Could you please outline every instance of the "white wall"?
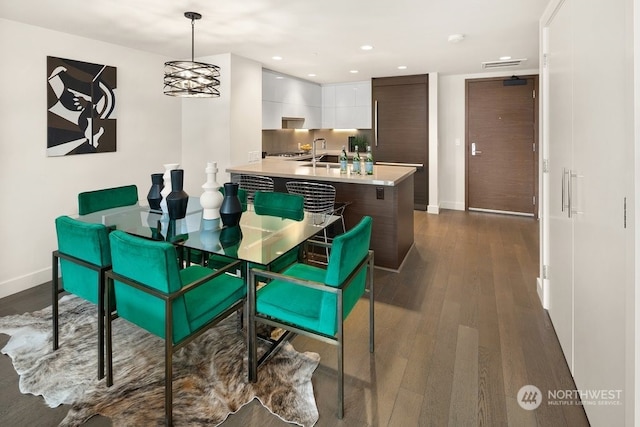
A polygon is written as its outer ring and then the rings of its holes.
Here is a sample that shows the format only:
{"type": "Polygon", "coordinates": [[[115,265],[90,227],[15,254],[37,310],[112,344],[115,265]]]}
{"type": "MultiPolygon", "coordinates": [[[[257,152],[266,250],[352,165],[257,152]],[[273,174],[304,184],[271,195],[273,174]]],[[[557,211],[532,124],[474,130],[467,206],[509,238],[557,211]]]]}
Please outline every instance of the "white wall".
{"type": "Polygon", "coordinates": [[[221,67],[220,98],[183,99],[181,167],[185,170],[185,191],[192,196],[199,196],[203,191],[201,187],[206,180],[204,171],[207,161],[215,161],[218,165],[217,183],[222,184],[229,181],[230,176],[225,170],[230,166],[248,163],[248,155],[250,151],[262,152],[261,114],[262,102],[262,67],[260,63],[232,54],[222,54],[197,59],[221,67]]]}
{"type": "Polygon", "coordinates": [[[229,118],[230,104],[230,91],[231,83],[229,78],[231,61],[230,54],[197,58],[198,61],[214,64],[220,67],[220,98],[185,98],[181,100],[182,106],[182,148],[181,155],[178,160],[185,171],[185,191],[192,196],[199,196],[203,192],[201,185],[207,180],[204,171],[207,161],[213,161],[218,163],[218,171],[217,180],[221,185],[225,182],[224,171],[230,160],[229,142],[230,138],[229,118]]]}
{"type": "Polygon", "coordinates": [[[6,60],[0,68],[0,156],[2,163],[0,170],[0,233],[5,243],[0,250],[0,298],[50,280],[51,253],[57,246],[53,219],[60,215],[77,213],[77,194],[81,191],[128,184],[137,184],[140,199],[145,200],[150,184],[150,173],[163,171],[162,164],[180,158],[181,100],[162,94],[162,64],[170,58],[0,19],[0,56],[6,60]],[[59,157],[46,157],[47,104],[46,59],[47,55],[109,65],[117,68],[117,152],[59,157]]]}
{"type": "MultiPolygon", "coordinates": [[[[628,332],[627,339],[629,346],[628,353],[633,356],[628,358],[627,367],[627,390],[633,393],[633,398],[628,401],[634,403],[632,408],[627,408],[626,415],[629,421],[640,420],[640,361],[640,281],[638,275],[640,267],[640,234],[636,231],[632,244],[633,259],[629,264],[635,266],[630,282],[635,285],[629,292],[628,300],[630,306],[627,311],[634,314],[627,317],[628,332]]],[[[633,50],[634,72],[633,78],[634,96],[634,114],[636,118],[640,109],[640,30],[640,0],[633,0],[633,19],[634,37],[633,50]]],[[[631,211],[634,215],[629,215],[629,219],[633,221],[633,228],[637,230],[640,223],[640,210],[637,206],[637,194],[640,187],[640,138],[640,120],[634,119],[634,150],[633,163],[634,203],[631,211]]]]}
{"type": "Polygon", "coordinates": [[[232,98],[231,103],[231,135],[230,144],[231,154],[229,166],[247,163],[249,151],[256,151],[261,153],[262,149],[262,64],[236,55],[231,55],[231,62],[232,66],[231,87],[232,98]]]}
{"type": "MultiPolygon", "coordinates": [[[[439,207],[445,209],[464,210],[465,206],[465,91],[465,79],[511,76],[515,72],[507,70],[503,71],[473,74],[457,75],[439,75],[438,110],[438,126],[439,140],[438,163],[439,207]]],[[[520,70],[514,74],[521,75],[529,75],[538,74],[538,69],[520,70]]]]}
{"type": "Polygon", "coordinates": [[[429,110],[428,126],[429,130],[428,163],[428,170],[429,176],[428,181],[429,185],[428,194],[428,204],[427,209],[428,213],[438,214],[440,208],[439,197],[439,182],[440,178],[439,165],[439,148],[440,144],[439,133],[439,75],[436,71],[429,74],[428,82],[429,110]]]}

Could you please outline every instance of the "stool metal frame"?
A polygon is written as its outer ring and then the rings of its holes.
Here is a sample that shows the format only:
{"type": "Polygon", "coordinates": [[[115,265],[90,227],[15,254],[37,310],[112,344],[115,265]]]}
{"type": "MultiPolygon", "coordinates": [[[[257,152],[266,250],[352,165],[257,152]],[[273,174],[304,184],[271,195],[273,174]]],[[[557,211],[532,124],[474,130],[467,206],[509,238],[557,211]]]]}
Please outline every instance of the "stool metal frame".
{"type": "MultiPolygon", "coordinates": [[[[304,198],[304,210],[311,213],[327,215],[336,215],[340,216],[342,228],[342,233],[346,232],[345,224],[343,214],[347,204],[343,203],[336,205],[335,199],[336,191],[335,187],[329,184],[320,183],[305,181],[290,181],[285,184],[289,193],[302,195],[304,198]]],[[[323,230],[325,244],[329,241],[326,228],[323,230]]]]}
{"type": "Polygon", "coordinates": [[[273,192],[274,190],[274,182],[272,178],[264,176],[252,175],[248,175],[242,174],[234,180],[239,184],[239,188],[247,191],[247,202],[253,202],[254,194],[256,191],[273,192]]]}

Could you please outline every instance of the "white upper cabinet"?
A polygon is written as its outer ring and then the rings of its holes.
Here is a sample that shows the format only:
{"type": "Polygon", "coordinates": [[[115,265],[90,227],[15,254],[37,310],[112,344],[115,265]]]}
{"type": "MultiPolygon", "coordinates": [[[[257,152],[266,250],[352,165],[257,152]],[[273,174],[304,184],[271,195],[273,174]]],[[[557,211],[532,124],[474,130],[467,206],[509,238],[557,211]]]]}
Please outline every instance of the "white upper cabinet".
{"type": "Polygon", "coordinates": [[[305,119],[303,127],[308,129],[321,128],[322,106],[322,94],[320,85],[268,70],[263,70],[262,77],[262,97],[263,101],[262,124],[262,129],[282,129],[282,117],[300,117],[305,119]]]}
{"type": "Polygon", "coordinates": [[[363,129],[371,128],[371,84],[368,80],[363,82],[332,84],[322,86],[322,128],[363,129]]]}

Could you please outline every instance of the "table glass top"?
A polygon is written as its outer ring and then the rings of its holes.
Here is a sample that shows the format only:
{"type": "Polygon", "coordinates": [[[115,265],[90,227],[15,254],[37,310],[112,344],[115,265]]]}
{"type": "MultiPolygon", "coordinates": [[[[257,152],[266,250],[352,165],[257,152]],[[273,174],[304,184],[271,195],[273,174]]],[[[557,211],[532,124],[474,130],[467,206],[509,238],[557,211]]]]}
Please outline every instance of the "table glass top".
{"type": "Polygon", "coordinates": [[[305,213],[304,219],[300,221],[271,216],[256,214],[251,205],[242,215],[239,226],[235,227],[224,227],[219,219],[213,220],[204,220],[198,198],[190,197],[188,205],[187,214],[184,219],[170,221],[167,215],[161,212],[151,210],[146,206],[132,206],[105,210],[77,217],[77,219],[88,222],[98,223],[139,236],[156,240],[165,240],[188,248],[226,255],[232,258],[264,265],[268,265],[280,256],[313,236],[337,220],[338,216],[305,213]]]}

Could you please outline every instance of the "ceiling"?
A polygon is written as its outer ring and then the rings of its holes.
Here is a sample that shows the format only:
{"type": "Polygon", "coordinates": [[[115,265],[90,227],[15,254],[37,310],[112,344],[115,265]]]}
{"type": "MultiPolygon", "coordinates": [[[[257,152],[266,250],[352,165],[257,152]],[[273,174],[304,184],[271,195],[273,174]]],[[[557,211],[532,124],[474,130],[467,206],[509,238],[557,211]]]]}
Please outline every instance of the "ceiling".
{"type": "Polygon", "coordinates": [[[471,74],[484,72],[480,62],[497,60],[503,56],[528,59],[519,66],[500,68],[505,70],[532,69],[538,68],[538,21],[549,0],[324,0],[320,2],[300,0],[105,0],[99,1],[77,0],[3,0],[0,4],[0,17],[42,27],[163,55],[168,60],[189,59],[191,54],[191,21],[184,17],[184,11],[200,12],[204,17],[195,23],[195,58],[224,53],[233,53],[262,63],[264,67],[321,84],[365,80],[376,77],[437,72],[444,74],[471,74]],[[454,34],[464,34],[464,41],[452,43],[447,39],[454,34]],[[369,52],[359,48],[366,44],[374,46],[369,52]],[[278,61],[271,58],[277,55],[284,59],[278,61]],[[407,66],[404,70],[397,69],[401,65],[407,66]]]}

